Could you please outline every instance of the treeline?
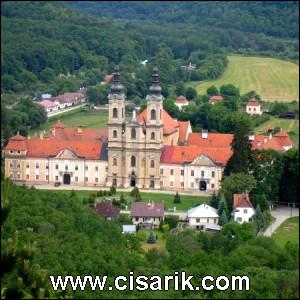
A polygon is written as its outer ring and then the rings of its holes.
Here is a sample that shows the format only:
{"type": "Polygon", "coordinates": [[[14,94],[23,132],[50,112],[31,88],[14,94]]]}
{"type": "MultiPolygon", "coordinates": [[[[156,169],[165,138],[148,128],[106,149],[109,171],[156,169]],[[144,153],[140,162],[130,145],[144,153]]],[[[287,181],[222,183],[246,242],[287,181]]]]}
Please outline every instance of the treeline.
{"type": "Polygon", "coordinates": [[[78,299],[89,298],[174,298],[212,298],[217,299],[269,298],[274,299],[297,298],[299,291],[298,261],[299,257],[298,244],[289,242],[282,248],[276,245],[272,239],[264,237],[256,237],[256,230],[251,223],[241,225],[233,223],[226,224],[221,232],[216,234],[199,233],[189,230],[172,234],[165,232],[166,248],[161,250],[153,249],[146,252],[141,247],[140,239],[134,235],[122,235],[120,223],[106,220],[81,203],[76,192],[65,193],[57,192],[50,193],[46,191],[12,185],[8,182],[2,182],[1,197],[1,212],[3,223],[1,227],[1,259],[6,258],[1,269],[2,298],[22,297],[33,298],[49,298],[69,297],[78,299]],[[247,275],[251,278],[249,291],[219,291],[215,289],[211,291],[200,290],[196,291],[175,291],[171,289],[167,291],[128,291],[107,290],[99,291],[86,290],[73,292],[70,288],[67,292],[53,291],[48,280],[49,275],[67,274],[74,275],[108,276],[107,286],[113,286],[113,277],[122,274],[127,275],[131,270],[135,276],[141,275],[152,276],[184,271],[189,275],[194,275],[193,284],[199,286],[199,278],[209,274],[215,277],[222,275],[247,275]],[[28,238],[27,227],[33,228],[28,238]],[[45,274],[39,270],[44,268],[45,274]],[[16,260],[12,259],[14,252],[16,260]],[[29,253],[24,250],[30,249],[29,253]]]}

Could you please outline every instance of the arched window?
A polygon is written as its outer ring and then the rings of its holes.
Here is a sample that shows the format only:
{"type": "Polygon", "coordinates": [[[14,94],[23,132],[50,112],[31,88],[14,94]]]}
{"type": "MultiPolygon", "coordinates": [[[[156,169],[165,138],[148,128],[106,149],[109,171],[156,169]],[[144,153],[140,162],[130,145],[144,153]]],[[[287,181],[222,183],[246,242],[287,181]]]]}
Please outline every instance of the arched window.
{"type": "Polygon", "coordinates": [[[117,131],[115,129],[113,132],[113,138],[117,138],[117,131]]]}
{"type": "Polygon", "coordinates": [[[151,160],[150,163],[150,167],[153,168],[155,167],[155,163],[154,160],[151,160]]]}
{"type": "Polygon", "coordinates": [[[135,167],[136,165],[136,157],[135,156],[131,156],[131,167],[135,167]]]}
{"type": "Polygon", "coordinates": [[[155,140],[155,133],[153,132],[151,132],[151,140],[155,140]]]}
{"type": "Polygon", "coordinates": [[[131,139],[136,139],[136,130],[137,129],[133,128],[131,130],[131,139]]]}
{"type": "Polygon", "coordinates": [[[152,109],[151,112],[151,120],[156,120],[156,113],[155,109],[152,109]]]}
{"type": "Polygon", "coordinates": [[[113,118],[117,118],[118,117],[118,113],[117,108],[113,108],[113,118]]]}
{"type": "Polygon", "coordinates": [[[117,166],[117,159],[115,158],[113,158],[113,166],[117,166]]]}

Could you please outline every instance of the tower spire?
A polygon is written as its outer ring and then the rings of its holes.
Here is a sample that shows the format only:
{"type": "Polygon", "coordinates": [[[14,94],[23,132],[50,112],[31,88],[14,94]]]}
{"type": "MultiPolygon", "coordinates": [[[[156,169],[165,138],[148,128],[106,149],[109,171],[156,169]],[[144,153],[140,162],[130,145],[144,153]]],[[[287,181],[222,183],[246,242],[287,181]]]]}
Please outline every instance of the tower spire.
{"type": "Polygon", "coordinates": [[[151,83],[149,90],[149,94],[150,96],[154,96],[158,98],[160,98],[162,97],[161,93],[162,89],[159,83],[159,77],[158,68],[154,66],[152,74],[151,83]]]}
{"type": "Polygon", "coordinates": [[[120,69],[118,65],[116,65],[114,70],[112,83],[111,88],[111,93],[114,94],[124,94],[124,87],[121,83],[120,78],[120,69]]]}

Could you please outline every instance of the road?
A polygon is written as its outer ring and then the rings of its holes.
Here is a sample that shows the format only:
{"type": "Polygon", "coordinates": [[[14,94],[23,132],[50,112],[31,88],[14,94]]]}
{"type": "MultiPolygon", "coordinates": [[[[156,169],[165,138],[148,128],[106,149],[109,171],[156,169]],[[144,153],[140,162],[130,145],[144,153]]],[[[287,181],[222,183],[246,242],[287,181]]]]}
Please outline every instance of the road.
{"type": "Polygon", "coordinates": [[[270,237],[279,226],[287,219],[293,216],[299,216],[299,208],[285,207],[277,207],[271,211],[271,215],[276,219],[266,230],[264,233],[264,236],[270,237]]]}

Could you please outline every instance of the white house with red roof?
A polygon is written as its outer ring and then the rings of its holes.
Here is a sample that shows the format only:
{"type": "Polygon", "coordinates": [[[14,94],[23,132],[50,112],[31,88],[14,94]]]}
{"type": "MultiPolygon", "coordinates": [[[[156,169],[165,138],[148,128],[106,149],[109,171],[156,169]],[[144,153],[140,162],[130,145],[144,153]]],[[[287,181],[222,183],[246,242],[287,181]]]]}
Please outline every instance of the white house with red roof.
{"type": "Polygon", "coordinates": [[[251,98],[248,102],[246,106],[246,110],[247,114],[252,115],[262,115],[263,111],[262,110],[261,105],[257,99],[253,98],[251,98]]]}
{"type": "Polygon", "coordinates": [[[252,219],[255,214],[255,210],[249,198],[249,194],[247,193],[243,193],[241,194],[234,194],[234,198],[233,209],[232,215],[235,222],[240,223],[248,222],[252,220],[252,219]]]}
{"type": "Polygon", "coordinates": [[[180,96],[178,97],[177,97],[175,101],[175,104],[181,111],[182,107],[183,107],[188,105],[189,103],[189,102],[185,96],[180,96]]]}
{"type": "Polygon", "coordinates": [[[39,104],[44,107],[44,108],[47,113],[47,114],[58,111],[59,107],[58,103],[54,102],[50,100],[45,100],[47,99],[43,100],[40,102],[36,102],[39,104]]]}
{"type": "Polygon", "coordinates": [[[223,96],[221,95],[213,95],[215,96],[211,96],[209,99],[208,103],[212,105],[214,105],[214,104],[219,102],[223,100],[223,96]]]}

